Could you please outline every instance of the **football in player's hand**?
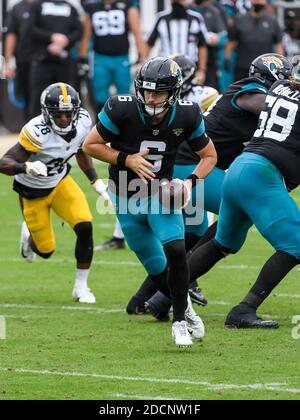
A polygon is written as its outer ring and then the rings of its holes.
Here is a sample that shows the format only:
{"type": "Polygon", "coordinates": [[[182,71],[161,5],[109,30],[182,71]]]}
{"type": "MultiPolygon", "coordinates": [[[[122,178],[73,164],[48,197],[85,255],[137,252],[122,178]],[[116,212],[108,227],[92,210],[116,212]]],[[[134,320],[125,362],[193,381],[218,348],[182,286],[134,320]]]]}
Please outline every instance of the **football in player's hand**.
{"type": "Polygon", "coordinates": [[[159,200],[165,208],[174,209],[180,209],[184,207],[188,196],[187,188],[182,180],[178,179],[174,179],[169,181],[167,180],[161,182],[159,190],[159,200]]]}

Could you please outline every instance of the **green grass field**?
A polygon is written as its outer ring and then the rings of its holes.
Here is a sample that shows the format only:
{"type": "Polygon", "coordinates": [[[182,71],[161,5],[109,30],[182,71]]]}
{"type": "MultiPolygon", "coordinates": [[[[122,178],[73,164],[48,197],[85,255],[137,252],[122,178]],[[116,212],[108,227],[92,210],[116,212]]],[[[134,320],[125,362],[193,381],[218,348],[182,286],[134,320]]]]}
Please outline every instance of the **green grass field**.
{"type": "MultiPolygon", "coordinates": [[[[225,330],[223,326],[225,316],[229,309],[241,299],[256,278],[260,267],[273,251],[253,228],[242,252],[223,261],[200,281],[209,303],[206,308],[197,309],[206,324],[206,336],[203,342],[195,344],[191,350],[178,350],[173,343],[170,334],[171,323],[159,323],[149,316],[127,316],[124,311],[128,300],[146,275],[130,250],[96,252],[90,278],[90,285],[97,298],[96,305],[81,305],[72,301],[71,294],[74,278],[74,233],[54,216],[57,244],[57,250],[49,261],[39,259],[31,265],[23,261],[18,253],[21,218],[16,194],[11,190],[12,179],[1,175],[0,203],[1,230],[0,239],[0,315],[5,316],[7,337],[0,341],[0,399],[196,399],[300,399],[300,377],[299,360],[300,340],[292,339],[292,316],[300,315],[299,298],[299,268],[293,271],[261,307],[260,314],[278,319],[281,327],[276,331],[225,330]]],[[[94,234],[96,245],[111,236],[115,218],[97,215],[95,210],[96,194],[75,166],[72,173],[86,192],[95,217],[94,234]]],[[[105,166],[100,166],[100,173],[106,174],[105,166]]]]}

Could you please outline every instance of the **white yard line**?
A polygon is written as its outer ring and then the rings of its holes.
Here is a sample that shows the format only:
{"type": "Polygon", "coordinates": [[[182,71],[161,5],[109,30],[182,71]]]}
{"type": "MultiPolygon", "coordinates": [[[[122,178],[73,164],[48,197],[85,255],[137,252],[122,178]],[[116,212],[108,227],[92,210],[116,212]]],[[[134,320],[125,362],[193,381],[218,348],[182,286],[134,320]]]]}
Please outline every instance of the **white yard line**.
{"type": "MultiPolygon", "coordinates": [[[[140,263],[139,262],[120,260],[100,260],[94,259],[92,263],[92,265],[111,265],[112,267],[118,265],[123,266],[142,267],[140,263]]],[[[54,258],[52,259],[47,260],[46,264],[50,263],[55,264],[73,264],[75,263],[75,259],[63,259],[54,258]]],[[[0,263],[10,262],[17,263],[23,263],[27,265],[28,268],[30,266],[26,264],[26,261],[22,258],[0,258],[0,263]]],[[[42,259],[38,258],[34,263],[34,264],[39,263],[44,263],[46,262],[42,259]]]]}
{"type": "Polygon", "coordinates": [[[94,312],[103,314],[122,313],[126,311],[123,309],[109,309],[93,307],[79,306],[62,306],[42,305],[12,304],[7,303],[9,304],[0,304],[0,308],[9,308],[26,309],[30,309],[37,310],[35,309],[46,310],[62,310],[77,311],[81,311],[94,312]]]}
{"type": "Polygon", "coordinates": [[[139,382],[158,383],[169,383],[200,386],[210,390],[257,390],[272,391],[286,393],[300,393],[300,388],[292,388],[286,383],[265,383],[243,384],[214,384],[207,381],[199,381],[180,378],[174,378],[166,379],[168,378],[135,377],[116,375],[111,375],[92,373],[68,372],[64,372],[44,370],[27,369],[19,368],[0,368],[0,373],[20,373],[51,376],[74,377],[91,378],[112,380],[121,381],[139,382]]]}
{"type": "Polygon", "coordinates": [[[297,299],[300,299],[300,295],[298,294],[291,294],[275,293],[275,296],[280,297],[285,297],[297,299]]]}
{"type": "MultiPolygon", "coordinates": [[[[142,267],[141,263],[133,261],[119,260],[98,260],[97,256],[101,253],[95,252],[95,256],[92,265],[112,265],[110,266],[118,265],[123,266],[142,267]]],[[[216,265],[215,269],[219,269],[223,270],[225,269],[240,270],[247,270],[251,269],[256,270],[261,268],[261,265],[247,265],[241,264],[239,265],[216,265]]],[[[44,263],[49,264],[47,263],[58,264],[74,264],[75,260],[66,258],[55,258],[49,259],[45,262],[42,258],[38,258],[33,264],[40,263],[44,263]]],[[[20,257],[13,258],[7,257],[8,258],[0,257],[0,263],[5,263],[9,262],[16,263],[25,263],[24,259],[20,257]]],[[[300,267],[293,269],[300,272],[300,267]]]]}
{"type": "Polygon", "coordinates": [[[110,394],[114,397],[120,398],[142,399],[140,400],[175,400],[175,399],[162,396],[158,396],[152,397],[154,396],[148,396],[132,394],[114,393],[110,394]]]}

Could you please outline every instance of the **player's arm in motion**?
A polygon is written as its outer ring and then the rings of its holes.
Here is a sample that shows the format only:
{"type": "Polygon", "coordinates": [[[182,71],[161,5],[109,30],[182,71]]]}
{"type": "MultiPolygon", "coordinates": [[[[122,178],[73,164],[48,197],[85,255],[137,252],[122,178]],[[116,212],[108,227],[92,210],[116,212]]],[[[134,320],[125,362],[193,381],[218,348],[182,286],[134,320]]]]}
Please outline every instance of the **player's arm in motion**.
{"type": "Polygon", "coordinates": [[[107,187],[102,180],[98,176],[96,171],[93,165],[93,162],[90,156],[89,156],[81,149],[77,152],[76,157],[76,159],[78,164],[80,168],[84,173],[97,193],[98,193],[104,197],[104,198],[109,200],[109,197],[107,193],[107,187]]]}
{"type": "Polygon", "coordinates": [[[40,161],[30,162],[27,161],[32,153],[26,150],[19,144],[15,144],[12,148],[8,150],[5,154],[0,160],[0,173],[7,174],[5,175],[13,176],[21,173],[25,173],[37,176],[47,176],[47,166],[40,161]]]}
{"type": "MultiPolygon", "coordinates": [[[[204,179],[213,169],[215,166],[217,162],[217,154],[213,143],[210,138],[209,141],[207,145],[202,149],[200,151],[196,152],[199,156],[201,159],[199,163],[193,172],[193,175],[200,179],[204,179]]],[[[184,182],[190,187],[188,188],[192,188],[193,184],[193,183],[192,179],[188,179],[184,182]]]]}
{"type": "Polygon", "coordinates": [[[102,161],[115,165],[123,163],[134,172],[145,182],[156,177],[155,176],[151,169],[155,167],[144,158],[149,152],[148,150],[134,154],[127,154],[123,152],[120,152],[106,145],[105,141],[100,135],[95,126],[88,135],[85,140],[82,148],[84,152],[93,157],[102,161]]]}

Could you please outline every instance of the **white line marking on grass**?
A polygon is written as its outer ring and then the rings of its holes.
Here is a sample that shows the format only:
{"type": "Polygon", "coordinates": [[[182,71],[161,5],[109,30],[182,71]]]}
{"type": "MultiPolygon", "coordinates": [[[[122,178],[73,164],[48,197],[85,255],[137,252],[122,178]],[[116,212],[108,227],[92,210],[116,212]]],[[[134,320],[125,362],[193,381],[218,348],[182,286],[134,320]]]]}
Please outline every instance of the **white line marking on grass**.
{"type": "Polygon", "coordinates": [[[174,378],[167,379],[163,378],[135,377],[90,373],[68,372],[63,372],[44,370],[35,370],[19,368],[15,369],[11,368],[0,368],[0,372],[7,373],[26,373],[30,374],[55,376],[76,377],[91,378],[124,381],[138,382],[161,383],[170,383],[201,386],[211,390],[263,390],[287,393],[300,393],[300,389],[296,388],[289,388],[287,383],[273,383],[237,384],[215,384],[205,381],[199,381],[186,379],[174,378]]]}
{"type": "Polygon", "coordinates": [[[112,396],[120,398],[128,398],[146,400],[175,400],[175,399],[162,396],[157,396],[155,397],[151,396],[135,395],[131,394],[113,393],[112,396]]]}
{"type": "Polygon", "coordinates": [[[281,294],[275,293],[274,296],[277,297],[287,297],[289,298],[300,299],[300,295],[298,294],[281,294]]]}
{"type": "MultiPolygon", "coordinates": [[[[238,265],[216,265],[216,268],[223,269],[231,269],[246,270],[251,269],[255,270],[263,268],[262,267],[262,265],[251,265],[242,264],[238,265]]],[[[295,271],[300,271],[300,267],[298,267],[293,270],[295,271]]],[[[251,256],[252,258],[252,255],[251,256]]]]}
{"type": "Polygon", "coordinates": [[[67,306],[58,306],[46,305],[42,305],[16,304],[0,304],[0,307],[5,308],[9,308],[30,309],[34,309],[55,310],[60,310],[79,311],[83,311],[94,312],[103,314],[120,313],[125,312],[125,310],[123,309],[111,309],[87,307],[67,306]]]}
{"type": "MultiPolygon", "coordinates": [[[[132,261],[118,260],[113,261],[111,260],[93,260],[92,265],[109,265],[113,266],[120,265],[136,267],[136,266],[143,267],[140,263],[132,261]]],[[[62,259],[52,258],[54,259],[50,259],[45,262],[45,261],[41,259],[37,259],[34,263],[34,264],[39,263],[44,263],[49,264],[47,263],[58,264],[74,264],[76,260],[70,259],[62,259]]],[[[26,263],[23,258],[0,258],[0,263],[10,262],[17,263],[26,263]]]]}
{"type": "MultiPolygon", "coordinates": [[[[135,261],[117,260],[102,260],[94,259],[91,265],[104,265],[119,266],[123,266],[142,267],[141,263],[135,261]]],[[[257,265],[247,265],[241,264],[239,265],[217,265],[214,267],[222,270],[226,269],[239,270],[247,270],[251,269],[256,270],[261,268],[263,266],[257,265]]],[[[44,263],[49,264],[47,263],[58,264],[74,264],[75,260],[66,258],[52,258],[45,261],[39,257],[33,264],[40,263],[44,263]]],[[[16,263],[25,263],[24,259],[20,257],[21,258],[8,258],[10,257],[4,258],[0,258],[0,263],[5,263],[9,262],[16,263]]],[[[293,269],[300,272],[300,267],[293,269]]],[[[99,255],[96,251],[95,255],[99,255]]]]}
{"type": "MultiPolygon", "coordinates": [[[[80,311],[84,311],[92,313],[107,314],[121,313],[125,314],[125,309],[118,308],[112,309],[103,308],[80,306],[62,306],[46,305],[24,304],[16,304],[6,303],[4,304],[0,304],[0,308],[10,308],[35,310],[39,309],[40,310],[57,310],[80,311]]],[[[289,318],[288,316],[278,315],[262,314],[263,317],[270,319],[284,319],[289,318]]],[[[206,318],[216,317],[220,317],[224,318],[226,315],[225,311],[224,313],[204,313],[206,318]]],[[[225,302],[220,302],[221,305],[225,304],[225,302]]],[[[227,306],[231,303],[226,303],[227,306]]],[[[217,302],[214,303],[217,304],[217,302]]]]}
{"type": "Polygon", "coordinates": [[[232,303],[223,301],[210,301],[209,299],[209,305],[219,305],[221,306],[232,305],[232,303]]]}

